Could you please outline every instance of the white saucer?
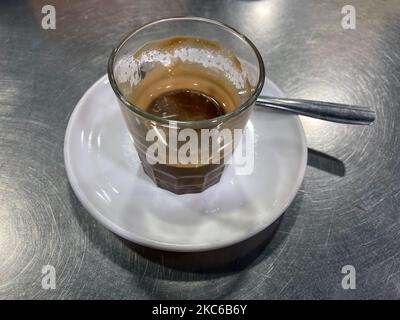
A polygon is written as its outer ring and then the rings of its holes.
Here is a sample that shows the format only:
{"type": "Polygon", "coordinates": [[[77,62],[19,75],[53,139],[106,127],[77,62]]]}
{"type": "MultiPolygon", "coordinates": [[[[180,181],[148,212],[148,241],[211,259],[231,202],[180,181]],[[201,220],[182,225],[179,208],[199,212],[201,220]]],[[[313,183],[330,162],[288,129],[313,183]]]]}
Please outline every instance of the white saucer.
{"type": "MultiPolygon", "coordinates": [[[[143,171],[113,92],[108,81],[107,76],[103,76],[86,92],[77,105],[70,118],[66,133],[64,145],[64,155],[67,174],[74,191],[87,210],[106,227],[122,237],[145,246],[172,251],[201,251],[214,249],[233,244],[246,239],[264,229],[277,219],[291,203],[301,184],[305,171],[307,156],[306,140],[300,120],[297,116],[264,108],[256,107],[247,126],[246,133],[254,135],[255,147],[254,174],[240,176],[235,174],[235,165],[229,165],[225,170],[220,182],[201,193],[196,194],[176,195],[170,192],[156,187],[143,171]]],[[[282,97],[282,93],[271,81],[267,81],[262,94],[282,97]]]]}

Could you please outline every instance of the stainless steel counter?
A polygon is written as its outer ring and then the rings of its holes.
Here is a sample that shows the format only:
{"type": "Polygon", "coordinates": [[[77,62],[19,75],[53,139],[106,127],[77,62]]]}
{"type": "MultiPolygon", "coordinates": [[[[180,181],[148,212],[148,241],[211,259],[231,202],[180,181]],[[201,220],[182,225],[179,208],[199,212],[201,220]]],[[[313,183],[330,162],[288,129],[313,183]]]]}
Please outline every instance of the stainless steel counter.
{"type": "Polygon", "coordinates": [[[93,1],[3,1],[0,7],[0,298],[72,299],[116,298],[222,298],[265,299],[290,298],[400,298],[400,125],[400,1],[352,0],[350,4],[343,1],[276,0],[272,1],[93,1]],[[309,145],[309,162],[301,189],[292,205],[274,226],[246,242],[226,249],[200,254],[175,254],[151,250],[128,243],[111,233],[94,220],[74,196],[66,177],[63,160],[63,140],[69,117],[76,103],[88,87],[105,73],[108,54],[125,33],[151,20],[175,15],[196,15],[216,19],[234,26],[250,37],[262,52],[268,75],[291,97],[326,100],[363,105],[377,110],[377,121],[371,126],[349,126],[302,118],[309,145]],[[56,30],[41,29],[42,7],[47,3],[56,7],[56,30]],[[343,30],[341,9],[347,3],[356,8],[356,30],[343,30]],[[341,284],[344,276],[341,271],[344,265],[353,265],[356,271],[356,290],[344,290],[341,284]],[[56,289],[42,289],[43,265],[53,265],[56,272],[56,289]]]}

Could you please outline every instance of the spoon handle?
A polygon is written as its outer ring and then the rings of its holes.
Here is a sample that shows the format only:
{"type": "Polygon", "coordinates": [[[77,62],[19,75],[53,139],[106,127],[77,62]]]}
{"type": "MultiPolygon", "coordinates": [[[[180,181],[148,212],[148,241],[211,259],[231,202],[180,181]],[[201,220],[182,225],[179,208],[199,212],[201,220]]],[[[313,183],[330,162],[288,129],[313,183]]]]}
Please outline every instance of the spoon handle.
{"type": "Polygon", "coordinates": [[[276,98],[263,96],[259,96],[256,102],[256,105],[278,109],[302,115],[329,121],[350,124],[369,124],[375,120],[375,112],[364,108],[349,105],[327,102],[296,99],[276,98]]]}

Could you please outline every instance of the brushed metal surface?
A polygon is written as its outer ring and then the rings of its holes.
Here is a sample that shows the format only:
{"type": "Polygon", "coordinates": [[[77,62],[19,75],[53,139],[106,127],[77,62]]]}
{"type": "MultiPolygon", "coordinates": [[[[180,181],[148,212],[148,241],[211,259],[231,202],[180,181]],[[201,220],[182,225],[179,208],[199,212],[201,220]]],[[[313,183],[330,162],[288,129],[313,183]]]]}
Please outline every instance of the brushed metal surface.
{"type": "Polygon", "coordinates": [[[3,1],[0,7],[0,298],[72,299],[111,298],[139,299],[144,298],[229,298],[259,299],[298,298],[400,298],[400,125],[400,44],[400,1],[352,0],[357,19],[356,30],[344,30],[341,25],[343,1],[280,0],[252,1],[156,1],[145,0],[85,1],[51,1],[57,12],[56,30],[43,30],[41,9],[48,1],[3,1]],[[279,222],[254,238],[230,248],[202,254],[171,254],[136,246],[120,239],[94,221],[77,200],[68,184],[63,163],[63,139],[69,117],[77,101],[91,84],[105,73],[108,55],[124,34],[150,20],[175,15],[195,15],[213,18],[232,25],[250,37],[262,52],[268,76],[291,97],[297,98],[333,101],[370,107],[377,112],[377,120],[370,126],[349,126],[302,118],[309,145],[309,163],[303,185],[295,200],[279,222]],[[356,270],[356,290],[343,290],[341,268],[352,264],[356,270]],[[52,264],[56,271],[56,290],[42,289],[42,266],[52,264]]]}

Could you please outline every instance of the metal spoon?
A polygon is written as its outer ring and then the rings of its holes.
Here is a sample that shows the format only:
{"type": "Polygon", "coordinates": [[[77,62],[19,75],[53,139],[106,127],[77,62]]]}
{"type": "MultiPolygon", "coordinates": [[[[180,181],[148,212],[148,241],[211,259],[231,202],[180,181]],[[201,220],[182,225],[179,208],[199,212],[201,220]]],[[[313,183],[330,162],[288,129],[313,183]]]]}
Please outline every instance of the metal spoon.
{"type": "Polygon", "coordinates": [[[259,96],[256,102],[256,105],[273,108],[311,117],[334,122],[350,124],[371,124],[375,119],[376,113],[365,108],[343,104],[327,102],[297,99],[277,98],[263,96],[259,96]]]}

